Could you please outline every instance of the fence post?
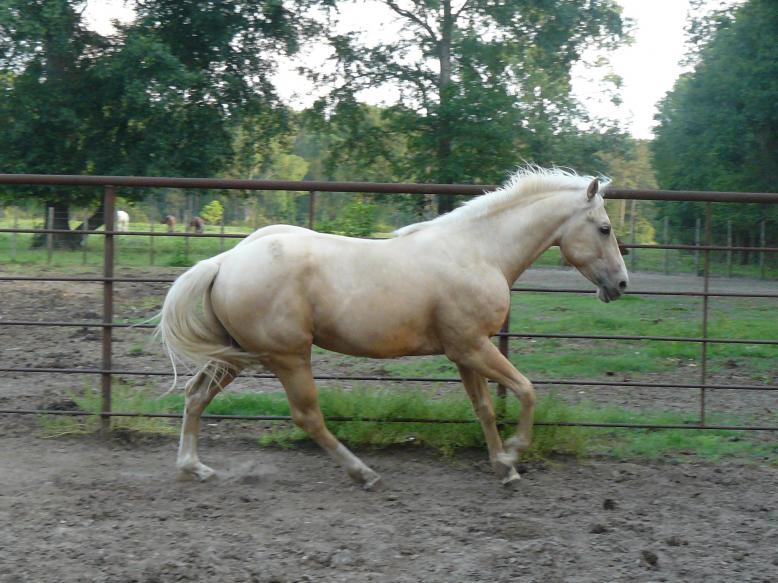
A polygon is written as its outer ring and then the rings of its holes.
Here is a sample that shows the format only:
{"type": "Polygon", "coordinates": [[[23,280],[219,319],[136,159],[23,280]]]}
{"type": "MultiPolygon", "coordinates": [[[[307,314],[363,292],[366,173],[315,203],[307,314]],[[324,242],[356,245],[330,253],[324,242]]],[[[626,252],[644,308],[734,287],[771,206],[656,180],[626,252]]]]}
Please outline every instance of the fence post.
{"type": "MultiPolygon", "coordinates": [[[[497,412],[499,417],[504,417],[506,405],[506,388],[503,384],[498,384],[497,391],[497,412]]],[[[509,357],[509,336],[501,335],[498,342],[499,350],[507,360],[509,357]]],[[[511,311],[509,302],[508,311],[504,322],[500,330],[500,334],[508,334],[510,331],[510,315],[511,311]]]]}
{"type": "MultiPolygon", "coordinates": [[[[699,247],[700,243],[701,220],[698,217],[695,222],[695,245],[699,247]]],[[[695,275],[700,276],[699,259],[699,249],[694,250],[694,257],[695,275]]]]}
{"type": "Polygon", "coordinates": [[[184,213],[184,231],[185,235],[184,239],[184,257],[186,261],[188,261],[190,248],[190,242],[189,238],[186,234],[189,232],[190,214],[189,210],[187,208],[184,213]]]}
{"type": "Polygon", "coordinates": [[[111,417],[106,414],[111,412],[111,402],[112,380],[111,370],[112,366],[112,336],[113,302],[114,252],[115,200],[114,186],[106,185],[104,191],[104,218],[105,232],[104,236],[103,303],[101,395],[101,431],[105,436],[111,431],[111,417]]]}
{"type": "MultiPolygon", "coordinates": [[[[706,393],[708,350],[708,342],[709,296],[710,256],[710,249],[705,249],[703,253],[704,257],[703,314],[702,328],[701,367],[700,410],[700,425],[705,426],[706,422],[706,393]]],[[[712,212],[711,203],[707,201],[705,209],[705,242],[706,246],[712,245],[712,212]]]]}
{"type": "MultiPolygon", "coordinates": [[[[14,232],[12,235],[12,239],[11,256],[12,262],[16,262],[17,256],[17,237],[18,233],[14,232]]],[[[13,224],[13,228],[18,230],[19,226],[19,216],[18,207],[14,206],[13,209],[13,217],[14,215],[13,224]]]]}
{"type": "MultiPolygon", "coordinates": [[[[631,204],[630,221],[630,234],[631,244],[634,245],[636,244],[636,225],[635,221],[636,207],[636,200],[633,199],[631,204]]],[[[630,253],[630,271],[635,271],[636,267],[636,261],[637,249],[633,247],[630,253]]]]}
{"type": "MultiPolygon", "coordinates": [[[[53,250],[53,233],[49,232],[46,234],[47,248],[47,263],[49,266],[52,262],[53,250]]],[[[47,228],[49,231],[53,229],[54,223],[54,207],[48,207],[47,212],[47,228]]]]}
{"type": "MultiPolygon", "coordinates": [[[[765,219],[762,219],[760,229],[760,247],[765,248],[766,246],[766,223],[765,219]]],[[[760,278],[765,279],[765,251],[760,251],[759,266],[760,264],[760,278]]]]}
{"type": "Polygon", "coordinates": [[[732,278],[732,251],[731,247],[733,246],[732,235],[732,224],[731,220],[727,220],[727,246],[728,246],[726,259],[727,265],[727,277],[732,278]]]}
{"type": "Polygon", "coordinates": [[[315,191],[309,191],[309,199],[308,228],[315,231],[315,198],[316,194],[315,191]]]}
{"type": "Polygon", "coordinates": [[[153,234],[155,230],[155,222],[152,218],[149,225],[151,234],[149,240],[149,255],[150,265],[153,266],[155,262],[155,238],[156,238],[153,234]]]}
{"type": "MultiPolygon", "coordinates": [[[[668,245],[670,243],[669,238],[669,217],[665,215],[663,223],[663,240],[665,245],[668,245]]],[[[664,271],[665,275],[669,275],[669,249],[664,249],[664,271]]]]}
{"type": "Polygon", "coordinates": [[[226,213],[222,212],[220,220],[220,252],[224,252],[225,242],[224,236],[225,232],[225,214],[226,213]]]}
{"type": "Polygon", "coordinates": [[[89,229],[89,211],[85,209],[84,214],[84,218],[82,224],[84,233],[82,237],[82,265],[87,265],[87,239],[88,235],[86,233],[89,229]]]}

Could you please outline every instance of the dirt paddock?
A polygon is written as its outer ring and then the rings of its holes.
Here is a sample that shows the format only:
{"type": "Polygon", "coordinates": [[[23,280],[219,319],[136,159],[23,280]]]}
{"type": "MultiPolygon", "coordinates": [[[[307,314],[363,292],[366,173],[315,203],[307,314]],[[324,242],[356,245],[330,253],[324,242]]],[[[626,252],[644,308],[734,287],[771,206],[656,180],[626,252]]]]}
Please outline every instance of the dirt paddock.
{"type": "MultiPolygon", "coordinates": [[[[448,459],[415,447],[358,453],[385,478],[381,492],[365,492],[356,486],[316,448],[304,446],[289,450],[259,447],[257,425],[226,421],[205,426],[201,458],[216,469],[220,477],[207,483],[178,482],[174,475],[176,437],[117,434],[107,441],[96,436],[45,439],[35,417],[0,415],[0,582],[165,582],[169,581],[254,582],[550,582],[673,581],[737,582],[778,580],[778,468],[740,461],[709,463],[692,458],[639,462],[597,458],[584,461],[562,459],[520,467],[524,477],[516,491],[504,490],[490,472],[484,451],[466,451],[448,459]]],[[[3,366],[98,366],[100,345],[95,330],[0,327],[3,366]]],[[[75,287],[66,283],[4,283],[1,318],[21,320],[98,320],[100,286],[75,287]]],[[[80,376],[3,374],[0,381],[0,409],[48,406],[82,388],[86,380],[80,376]]],[[[164,357],[136,340],[140,332],[117,330],[116,368],[140,370],[166,367],[164,357]]],[[[149,287],[162,294],[165,287],[133,284],[116,285],[118,317],[146,317],[157,307],[149,287]]]]}
{"type": "Polygon", "coordinates": [[[107,442],[97,437],[42,439],[34,419],[4,418],[0,446],[0,582],[128,582],[205,581],[441,582],[774,581],[778,578],[778,469],[734,463],[665,462],[635,463],[606,460],[560,460],[522,467],[523,479],[518,490],[504,490],[490,474],[482,452],[466,452],[447,460],[423,450],[363,451],[362,456],[384,476],[385,486],[381,492],[363,492],[316,449],[304,447],[291,450],[259,448],[244,426],[211,428],[202,448],[203,458],[219,471],[219,478],[206,483],[180,482],[174,479],[175,438],[118,436],[107,442]]]}

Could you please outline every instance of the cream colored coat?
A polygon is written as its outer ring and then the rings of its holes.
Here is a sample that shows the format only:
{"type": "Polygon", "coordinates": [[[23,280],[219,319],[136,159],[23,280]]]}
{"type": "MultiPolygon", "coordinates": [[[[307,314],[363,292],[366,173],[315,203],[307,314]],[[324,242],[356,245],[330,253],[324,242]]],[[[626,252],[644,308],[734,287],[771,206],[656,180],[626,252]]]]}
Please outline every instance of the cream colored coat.
{"type": "Polygon", "coordinates": [[[479,197],[448,215],[400,229],[395,239],[363,240],[318,233],[297,227],[278,225],[258,230],[232,250],[198,264],[176,281],[164,304],[159,330],[171,353],[198,365],[202,371],[188,384],[186,411],[178,463],[181,473],[205,479],[214,472],[199,462],[196,451],[199,417],[206,404],[246,366],[261,364],[277,374],[288,394],[293,418],[358,481],[371,488],[380,478],[334,438],[326,428],[318,405],[310,362],[311,345],[351,355],[386,358],[410,355],[444,354],[456,364],[485,432],[493,466],[505,484],[519,479],[513,466],[520,453],[530,445],[535,395],[531,383],[498,352],[489,338],[500,329],[509,309],[511,284],[548,246],[559,245],[567,260],[598,287],[599,298],[605,302],[619,297],[627,285],[627,273],[599,193],[598,180],[563,173],[533,169],[519,173],[502,190],[479,197]],[[517,435],[503,444],[497,431],[486,378],[510,387],[522,403],[517,435]],[[196,310],[202,296],[202,312],[196,310]]]}

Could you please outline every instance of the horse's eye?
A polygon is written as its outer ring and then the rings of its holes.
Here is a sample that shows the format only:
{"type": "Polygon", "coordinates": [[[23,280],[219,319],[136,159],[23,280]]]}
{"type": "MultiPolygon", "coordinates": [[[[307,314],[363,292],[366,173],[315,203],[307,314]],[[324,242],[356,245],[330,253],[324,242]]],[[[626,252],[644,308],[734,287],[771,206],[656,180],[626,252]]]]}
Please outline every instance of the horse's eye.
{"type": "Polygon", "coordinates": [[[604,235],[609,235],[611,231],[611,226],[609,225],[604,225],[599,228],[600,232],[604,235]]]}

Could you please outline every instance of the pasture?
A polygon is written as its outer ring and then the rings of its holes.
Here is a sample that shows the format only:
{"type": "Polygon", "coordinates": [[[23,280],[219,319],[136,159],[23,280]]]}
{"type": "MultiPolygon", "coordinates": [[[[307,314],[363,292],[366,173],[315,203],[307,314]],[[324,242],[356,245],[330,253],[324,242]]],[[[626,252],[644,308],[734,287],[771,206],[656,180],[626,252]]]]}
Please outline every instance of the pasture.
{"type": "MultiPolygon", "coordinates": [[[[277,424],[209,420],[204,423],[202,456],[221,473],[217,481],[203,484],[175,481],[175,422],[161,421],[172,433],[119,431],[107,442],[96,436],[66,434],[55,438],[35,416],[4,416],[0,444],[0,511],[11,528],[0,533],[0,579],[10,581],[165,581],[172,580],[299,581],[649,581],[774,580],[778,565],[776,448],[773,434],[693,432],[589,430],[606,440],[589,442],[582,459],[559,453],[521,464],[523,479],[515,491],[505,491],[495,481],[481,445],[470,443],[446,456],[398,433],[401,445],[381,448],[353,445],[363,458],[383,474],[386,488],[369,494],[351,484],[323,453],[303,440],[293,447],[261,446],[257,438],[284,430],[277,424]],[[683,434],[657,443],[657,437],[683,434]]],[[[700,375],[694,360],[700,347],[672,343],[512,339],[511,359],[534,380],[567,376],[638,381],[696,382],[700,375]]],[[[694,334],[698,325],[699,298],[631,298],[604,306],[591,295],[514,293],[511,330],[548,331],[589,329],[603,333],[694,334]]],[[[550,387],[538,384],[541,399],[552,395],[595,420],[628,421],[695,420],[698,406],[698,390],[597,386],[550,387]]],[[[3,367],[96,367],[101,348],[98,329],[2,327],[3,367]]],[[[63,282],[3,282],[2,317],[17,320],[99,320],[100,285],[63,282]]],[[[97,376],[3,373],[2,408],[66,408],[98,388],[97,376]]],[[[712,334],[776,338],[772,300],[712,299],[712,334]]],[[[733,384],[776,383],[775,347],[742,347],[711,354],[710,381],[733,384]]],[[[382,361],[350,359],[317,350],[316,374],[364,373],[452,377],[454,371],[436,357],[382,361]]],[[[775,424],[777,406],[772,392],[708,391],[710,422],[775,424]]],[[[120,370],[167,370],[169,364],[146,330],[116,329],[114,367],[120,370]]],[[[140,322],[159,308],[167,284],[116,283],[116,321],[140,322]]],[[[517,286],[586,287],[579,275],[555,268],[529,271],[517,286]]],[[[155,395],[168,390],[170,378],[118,375],[121,386],[155,395]]],[[[635,274],[634,288],[699,285],[699,279],[635,274]]],[[[231,395],[281,390],[274,380],[244,377],[230,386],[231,395]]],[[[464,393],[457,384],[425,383],[424,393],[432,400],[464,393]]],[[[179,268],[120,268],[116,274],[131,277],[174,275],[179,268]]],[[[713,280],[714,289],[771,289],[771,282],[713,280]]],[[[373,391],[372,383],[322,381],[323,388],[373,391]]],[[[420,385],[402,382],[385,390],[413,394],[420,385]]],[[[213,402],[214,412],[230,412],[229,395],[213,402]]],[[[91,273],[91,268],[74,265],[66,273],[91,273]]],[[[26,266],[25,273],[55,273],[26,266]]]]}

